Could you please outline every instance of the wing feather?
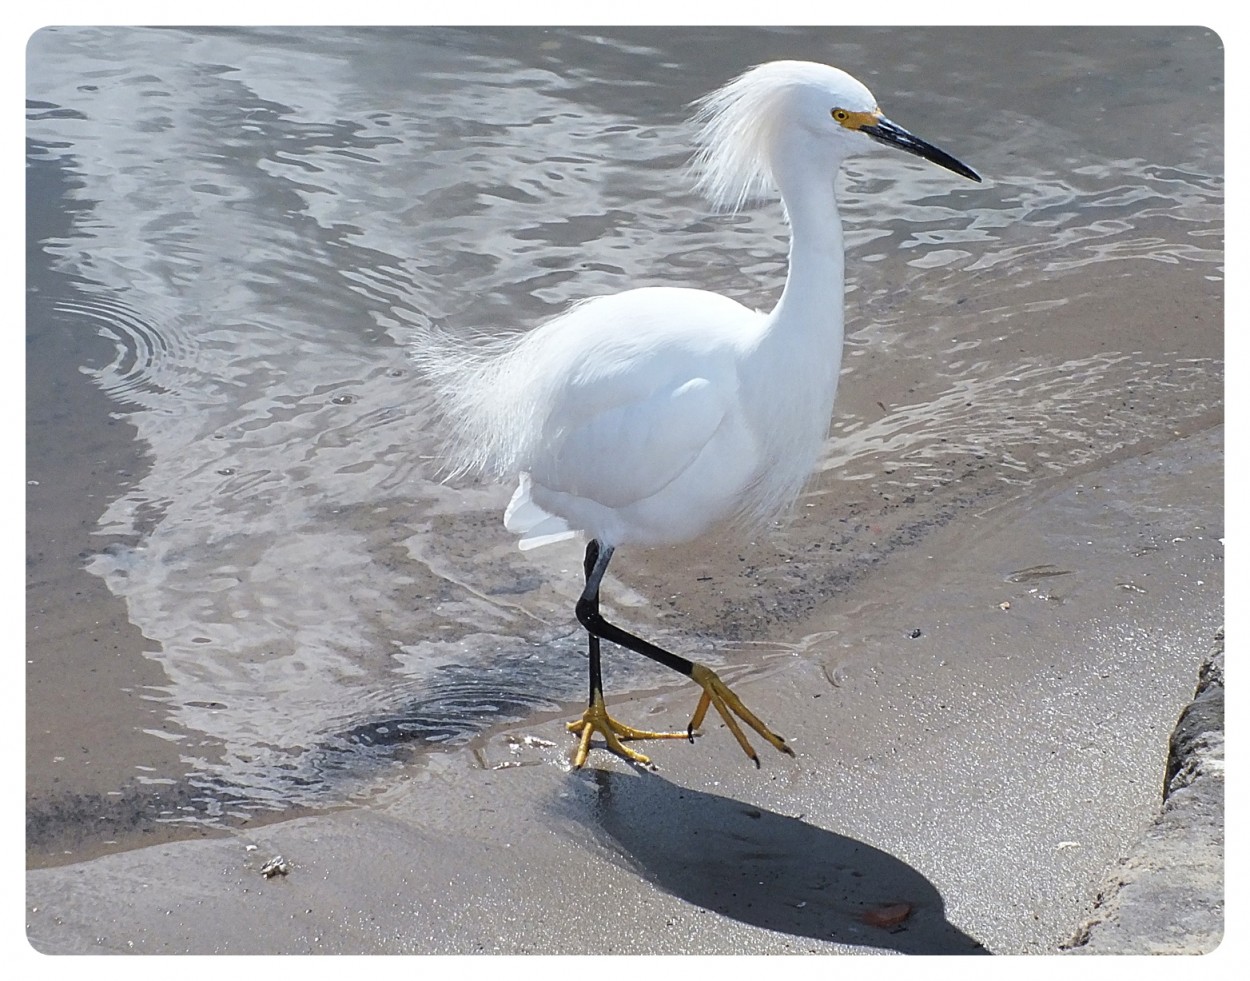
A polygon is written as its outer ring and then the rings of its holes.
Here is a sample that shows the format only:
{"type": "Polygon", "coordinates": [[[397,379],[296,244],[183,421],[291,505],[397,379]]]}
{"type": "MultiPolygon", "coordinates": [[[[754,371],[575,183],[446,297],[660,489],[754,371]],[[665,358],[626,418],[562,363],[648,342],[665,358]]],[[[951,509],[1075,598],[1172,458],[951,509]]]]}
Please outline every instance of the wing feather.
{"type": "Polygon", "coordinates": [[[730,408],[736,388],[700,376],[661,386],[644,397],[603,408],[565,428],[548,443],[549,450],[530,470],[531,480],[545,488],[586,499],[610,508],[621,508],[656,494],[684,472],[694,462],[722,424],[730,408]]]}

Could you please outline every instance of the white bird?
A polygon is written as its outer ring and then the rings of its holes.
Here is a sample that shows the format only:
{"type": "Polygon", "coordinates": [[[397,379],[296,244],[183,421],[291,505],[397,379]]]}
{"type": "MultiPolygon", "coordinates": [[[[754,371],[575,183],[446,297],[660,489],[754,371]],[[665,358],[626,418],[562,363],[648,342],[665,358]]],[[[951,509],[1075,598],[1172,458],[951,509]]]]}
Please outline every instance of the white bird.
{"type": "Polygon", "coordinates": [[[840,69],[816,63],[781,61],[757,66],[701,100],[696,111],[698,184],[716,206],[738,209],[771,188],[780,193],[791,229],[788,275],[780,299],[766,315],[723,296],[692,288],[640,288],[585,300],[525,335],[473,348],[427,330],[414,353],[450,426],[449,464],[456,471],[520,477],[503,519],[523,550],[582,534],[586,536],[585,583],[575,614],[589,634],[590,706],[568,729],[580,735],[573,765],[584,764],[593,732],[601,733],[609,749],[631,761],[649,763],[648,757],[622,744],[627,740],[692,737],[713,705],[747,754],[759,766],[738,717],[781,752],[794,755],[788,744],[753,715],[711,669],[644,641],[606,620],[599,612],[599,587],[616,548],[685,543],[726,522],[750,529],[766,523],[790,506],[815,466],[826,438],[839,376],[843,339],[844,244],[833,180],[843,159],[882,143],[915,154],[979,183],[973,170],[885,118],[867,87],[840,69]],[[657,733],[634,729],[608,717],[602,691],[599,638],[630,648],[689,677],[704,690],[686,732],[657,733]]]}

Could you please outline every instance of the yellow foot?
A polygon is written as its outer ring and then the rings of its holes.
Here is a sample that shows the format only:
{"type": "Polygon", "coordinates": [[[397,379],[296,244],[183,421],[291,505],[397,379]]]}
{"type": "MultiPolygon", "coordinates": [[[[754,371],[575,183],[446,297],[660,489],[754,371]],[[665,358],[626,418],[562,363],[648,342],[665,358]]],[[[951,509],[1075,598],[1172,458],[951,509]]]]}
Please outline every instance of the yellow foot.
{"type": "Polygon", "coordinates": [[[580,738],[573,760],[574,768],[581,768],[587,759],[592,734],[597,731],[604,737],[608,749],[630,761],[646,765],[650,765],[650,758],[625,746],[622,740],[669,739],[690,739],[690,732],[657,732],[638,730],[609,718],[601,693],[596,693],[593,702],[580,719],[567,724],[568,730],[579,734],[580,738]]]}
{"type": "Polygon", "coordinates": [[[703,693],[690,723],[688,731],[692,736],[702,723],[709,707],[714,705],[741,747],[759,768],[760,764],[759,758],[746,738],[735,716],[739,717],[778,750],[793,757],[794,753],[782,737],[774,733],[751,712],[728,686],[724,684],[715,672],[705,666],[695,663],[690,677],[703,688],[703,693]]]}

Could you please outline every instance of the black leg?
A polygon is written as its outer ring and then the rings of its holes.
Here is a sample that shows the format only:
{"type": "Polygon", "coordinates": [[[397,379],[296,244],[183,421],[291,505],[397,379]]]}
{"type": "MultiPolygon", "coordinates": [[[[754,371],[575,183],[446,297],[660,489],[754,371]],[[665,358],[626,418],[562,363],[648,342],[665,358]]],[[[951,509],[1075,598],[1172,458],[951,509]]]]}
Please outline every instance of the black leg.
{"type": "Polygon", "coordinates": [[[598,639],[603,638],[654,660],[690,678],[695,665],[690,661],[638,637],[606,621],[599,612],[599,588],[614,549],[601,547],[598,541],[592,539],[587,546],[585,561],[586,585],[576,607],[577,618],[589,633],[591,642],[592,699],[599,662],[598,655],[598,639]]]}
{"type": "Polygon", "coordinates": [[[586,759],[591,733],[598,731],[607,739],[609,748],[633,762],[649,763],[648,758],[623,746],[621,739],[679,738],[683,735],[692,740],[708,709],[714,706],[746,754],[759,767],[759,759],[735,718],[739,717],[780,751],[794,756],[784,739],[774,733],[749,711],[713,671],[644,640],[605,620],[599,610],[600,587],[614,550],[593,539],[587,545],[584,562],[585,586],[576,606],[576,616],[589,634],[590,705],[582,719],[569,724],[569,730],[580,734],[581,740],[574,758],[574,767],[580,767],[586,759]],[[605,639],[647,657],[688,677],[704,690],[686,733],[658,733],[636,730],[618,723],[608,717],[603,698],[599,639],[605,639]]]}
{"type": "Polygon", "coordinates": [[[587,543],[584,565],[586,584],[577,604],[577,617],[587,627],[589,640],[589,705],[583,717],[569,724],[567,729],[580,735],[579,745],[573,757],[573,767],[581,767],[587,758],[592,734],[598,731],[605,739],[609,749],[631,762],[650,766],[648,757],[625,746],[624,741],[646,739],[671,739],[688,737],[690,733],[665,733],[642,730],[621,724],[608,716],[603,696],[600,648],[600,635],[605,624],[599,611],[599,589],[613,550],[603,546],[596,539],[587,543]]]}
{"type": "MultiPolygon", "coordinates": [[[[593,593],[589,592],[592,574],[599,557],[600,547],[597,540],[591,539],[587,545],[584,564],[587,587],[579,603],[579,607],[584,603],[589,615],[599,616],[599,592],[598,583],[602,577],[602,573],[596,580],[593,593]]],[[[598,694],[602,698],[602,681],[600,651],[600,638],[593,633],[588,632],[589,650],[589,704],[593,705],[598,694]]]]}

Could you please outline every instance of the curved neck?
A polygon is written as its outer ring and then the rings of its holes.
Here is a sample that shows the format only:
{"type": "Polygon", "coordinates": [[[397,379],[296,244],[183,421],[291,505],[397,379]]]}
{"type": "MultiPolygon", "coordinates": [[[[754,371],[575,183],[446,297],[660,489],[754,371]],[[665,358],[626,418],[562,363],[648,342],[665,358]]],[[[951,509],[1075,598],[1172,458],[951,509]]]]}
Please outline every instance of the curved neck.
{"type": "Polygon", "coordinates": [[[787,166],[773,167],[773,176],[781,191],[791,224],[789,268],[782,296],[766,321],[750,360],[742,368],[743,398],[750,410],[762,455],[762,468],[773,475],[760,481],[762,495],[753,506],[757,514],[771,514],[795,497],[816,463],[827,433],[839,377],[843,345],[843,235],[833,190],[835,159],[817,167],[810,146],[806,151],[786,154],[787,166]]]}
{"type": "Polygon", "coordinates": [[[796,321],[835,331],[840,345],[843,319],[844,267],[843,232],[834,192],[834,178],[839,161],[825,160],[818,165],[816,155],[797,152],[784,153],[773,169],[791,225],[788,278],[772,317],[774,323],[796,321]]]}

